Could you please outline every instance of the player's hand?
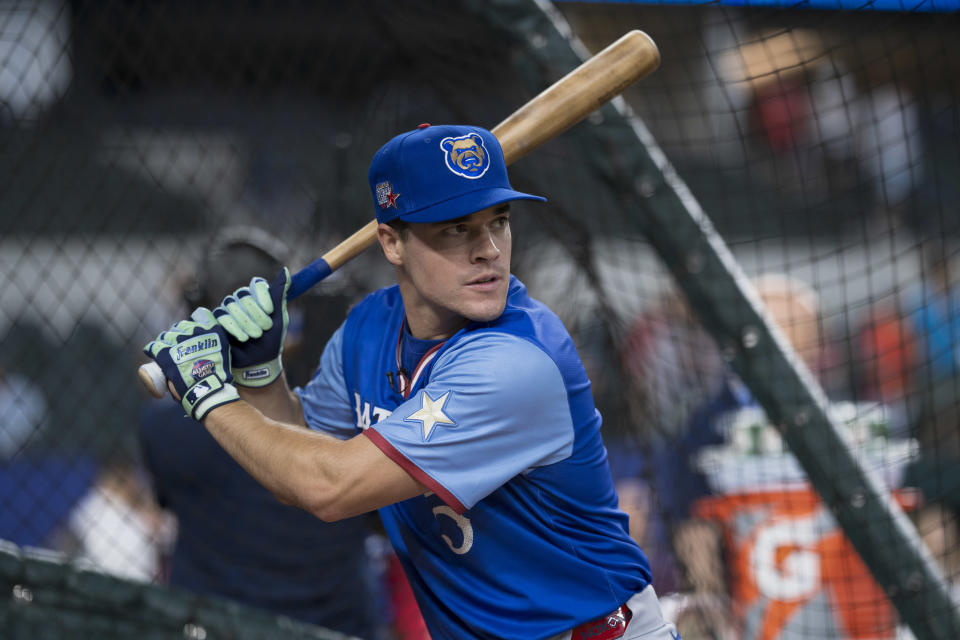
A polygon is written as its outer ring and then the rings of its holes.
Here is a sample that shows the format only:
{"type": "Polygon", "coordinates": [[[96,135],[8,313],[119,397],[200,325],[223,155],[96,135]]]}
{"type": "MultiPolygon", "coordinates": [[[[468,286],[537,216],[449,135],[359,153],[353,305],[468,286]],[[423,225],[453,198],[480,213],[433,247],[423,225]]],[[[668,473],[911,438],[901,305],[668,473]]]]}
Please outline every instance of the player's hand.
{"type": "Polygon", "coordinates": [[[166,378],[173,386],[187,415],[201,421],[211,409],[240,399],[237,390],[231,383],[233,378],[230,372],[230,349],[225,329],[210,320],[196,321],[202,314],[195,314],[195,320],[178,322],[145,346],[144,352],[160,366],[166,378]]]}
{"type": "Polygon", "coordinates": [[[275,381],[282,373],[282,351],[289,321],[286,303],[286,295],[291,283],[289,271],[285,266],[270,284],[263,278],[255,276],[247,287],[242,287],[223,300],[220,306],[213,310],[212,316],[228,333],[230,337],[233,374],[236,384],[249,387],[263,387],[275,381]]]}

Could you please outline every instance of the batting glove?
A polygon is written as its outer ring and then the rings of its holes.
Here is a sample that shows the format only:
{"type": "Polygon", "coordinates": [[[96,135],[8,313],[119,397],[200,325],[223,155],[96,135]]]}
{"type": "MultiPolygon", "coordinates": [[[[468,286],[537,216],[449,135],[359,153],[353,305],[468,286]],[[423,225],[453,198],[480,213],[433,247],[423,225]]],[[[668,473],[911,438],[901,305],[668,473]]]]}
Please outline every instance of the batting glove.
{"type": "Polygon", "coordinates": [[[146,345],[144,352],[160,366],[165,376],[173,385],[187,415],[201,421],[211,409],[239,400],[238,392],[231,383],[233,378],[230,372],[230,350],[226,333],[223,328],[211,321],[196,321],[196,315],[194,321],[181,321],[146,345]]]}
{"type": "Polygon", "coordinates": [[[270,283],[260,277],[253,278],[249,286],[240,288],[222,301],[221,305],[212,311],[212,318],[226,330],[230,337],[233,375],[237,385],[252,387],[263,387],[275,381],[282,374],[282,351],[289,321],[286,303],[286,295],[291,283],[289,270],[285,267],[270,283]]]}

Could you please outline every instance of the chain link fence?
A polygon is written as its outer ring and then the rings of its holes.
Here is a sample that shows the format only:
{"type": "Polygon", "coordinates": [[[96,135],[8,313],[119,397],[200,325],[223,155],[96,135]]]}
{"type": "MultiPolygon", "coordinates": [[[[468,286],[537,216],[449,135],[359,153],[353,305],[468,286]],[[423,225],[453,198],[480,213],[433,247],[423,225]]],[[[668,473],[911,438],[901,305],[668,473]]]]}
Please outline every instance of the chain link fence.
{"type": "MultiPolygon", "coordinates": [[[[885,478],[950,584],[960,583],[957,522],[960,450],[960,182],[960,20],[923,2],[896,10],[809,10],[801,7],[499,1],[248,2],[0,0],[0,538],[14,544],[3,620],[24,637],[40,637],[37,622],[63,619],[50,637],[83,627],[84,606],[59,577],[64,599],[46,600],[40,616],[24,598],[24,560],[35,546],[163,594],[184,523],[162,507],[142,442],[143,417],[157,407],[135,380],[143,345],[201,301],[225,295],[250,262],[225,267],[215,260],[218,249],[238,240],[296,270],[373,218],[366,180],[368,160],[385,140],[422,122],[471,122],[491,128],[565,72],[560,47],[597,51],[629,29],[643,29],[660,45],[661,69],[624,96],[703,209],[826,395],[864,463],[885,478]]],[[[543,208],[521,207],[514,217],[515,273],[566,321],[590,370],[622,501],[653,564],[656,586],[690,638],[711,632],[741,638],[894,638],[908,633],[831,518],[804,489],[804,473],[729,369],[729,345],[716,344],[687,304],[650,242],[651,231],[630,212],[658,186],[645,175],[614,178],[633,144],[614,135],[605,110],[511,167],[513,186],[551,199],[543,208]],[[769,562],[757,560],[757,539],[771,540],[769,562]]],[[[299,301],[289,371],[295,384],[309,380],[324,342],[352,303],[393,276],[371,249],[299,301]]],[[[91,628],[145,605],[121,598],[115,607],[89,604],[91,628]]],[[[157,636],[198,634],[189,615],[155,623],[157,636]]],[[[369,568],[379,586],[372,597],[389,598],[380,551],[369,568]]],[[[115,636],[146,634],[152,623],[140,619],[115,627],[115,636]]],[[[240,535],[242,526],[228,521],[218,535],[240,535]]],[[[377,538],[375,525],[356,536],[377,538]]]]}

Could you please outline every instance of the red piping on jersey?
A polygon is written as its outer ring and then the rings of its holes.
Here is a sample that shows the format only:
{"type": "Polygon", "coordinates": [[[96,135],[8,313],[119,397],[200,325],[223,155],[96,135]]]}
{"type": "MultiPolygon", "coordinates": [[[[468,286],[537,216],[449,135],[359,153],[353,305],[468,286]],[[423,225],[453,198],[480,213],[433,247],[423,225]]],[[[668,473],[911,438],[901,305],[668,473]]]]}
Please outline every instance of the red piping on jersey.
{"type": "Polygon", "coordinates": [[[361,432],[366,436],[389,458],[422,484],[426,486],[434,493],[448,506],[458,514],[462,514],[468,509],[444,487],[406,457],[372,427],[361,432]]]}
{"type": "Polygon", "coordinates": [[[401,342],[406,326],[406,320],[404,319],[399,332],[396,347],[396,360],[398,372],[398,381],[400,391],[405,400],[409,397],[410,392],[416,383],[421,373],[435,356],[437,351],[444,345],[446,341],[441,342],[429,349],[422,357],[416,366],[409,381],[407,379],[403,373],[403,369],[401,359],[401,342]]]}

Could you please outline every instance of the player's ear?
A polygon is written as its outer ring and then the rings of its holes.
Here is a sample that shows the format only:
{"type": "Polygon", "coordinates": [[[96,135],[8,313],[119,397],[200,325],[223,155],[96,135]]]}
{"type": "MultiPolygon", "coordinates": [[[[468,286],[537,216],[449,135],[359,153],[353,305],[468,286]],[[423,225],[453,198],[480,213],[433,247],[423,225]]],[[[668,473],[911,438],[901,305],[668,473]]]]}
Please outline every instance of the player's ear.
{"type": "Polygon", "coordinates": [[[380,223],[377,228],[377,237],[384,254],[388,261],[395,266],[401,266],[403,262],[403,240],[401,232],[388,224],[380,223]]]}

